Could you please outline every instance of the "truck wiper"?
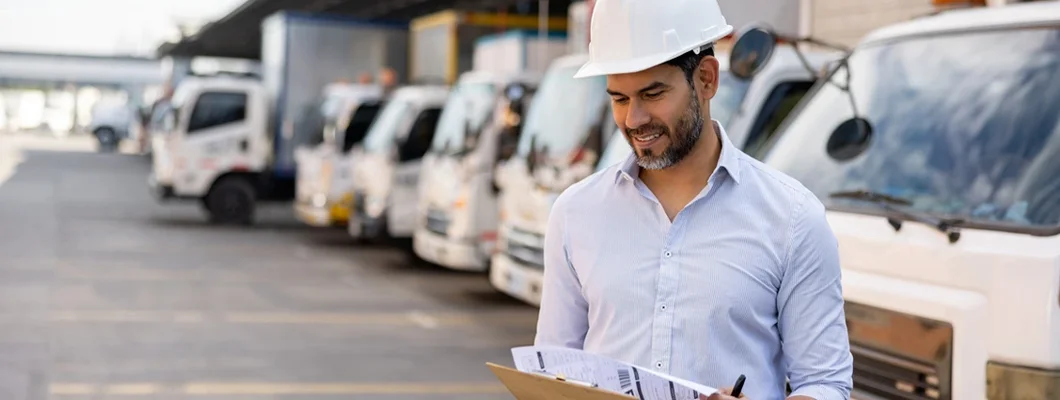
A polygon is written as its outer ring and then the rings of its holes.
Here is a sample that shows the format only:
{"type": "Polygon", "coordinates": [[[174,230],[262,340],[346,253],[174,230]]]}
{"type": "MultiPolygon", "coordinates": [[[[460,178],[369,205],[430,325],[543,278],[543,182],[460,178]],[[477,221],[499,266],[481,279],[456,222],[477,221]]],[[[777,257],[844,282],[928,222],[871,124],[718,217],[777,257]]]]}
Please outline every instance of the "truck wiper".
{"type": "Polygon", "coordinates": [[[965,219],[957,218],[941,218],[922,213],[908,211],[899,207],[908,207],[913,203],[906,199],[881,193],[863,190],[832,192],[828,197],[835,198],[842,198],[869,202],[879,206],[891,214],[887,218],[888,223],[897,231],[901,229],[903,219],[922,223],[933,227],[947,236],[950,243],[956,243],[960,237],[960,232],[958,228],[966,223],[965,219]]]}

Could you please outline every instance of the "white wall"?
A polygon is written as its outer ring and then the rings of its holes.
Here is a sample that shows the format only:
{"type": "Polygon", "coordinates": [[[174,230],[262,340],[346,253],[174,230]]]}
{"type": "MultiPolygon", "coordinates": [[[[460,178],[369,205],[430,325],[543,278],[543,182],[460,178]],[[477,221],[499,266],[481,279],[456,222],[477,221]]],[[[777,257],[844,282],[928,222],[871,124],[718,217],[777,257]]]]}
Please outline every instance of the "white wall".
{"type": "Polygon", "coordinates": [[[809,32],[815,37],[831,42],[853,46],[866,34],[875,29],[891,24],[908,20],[916,16],[927,14],[935,10],[931,0],[802,0],[808,4],[809,16],[809,32]]]}

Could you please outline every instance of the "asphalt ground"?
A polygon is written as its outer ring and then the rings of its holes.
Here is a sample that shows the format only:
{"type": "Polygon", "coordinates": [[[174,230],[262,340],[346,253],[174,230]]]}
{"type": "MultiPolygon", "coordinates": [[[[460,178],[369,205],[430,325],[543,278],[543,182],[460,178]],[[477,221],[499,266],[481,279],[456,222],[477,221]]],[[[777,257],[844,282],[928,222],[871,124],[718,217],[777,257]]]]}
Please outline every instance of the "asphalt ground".
{"type": "Polygon", "coordinates": [[[512,399],[484,363],[511,364],[510,348],[532,343],[537,310],[505,296],[491,288],[485,275],[445,270],[414,258],[408,243],[385,246],[356,245],[342,230],[309,228],[296,221],[288,205],[266,207],[253,227],[223,227],[209,224],[197,203],[159,204],[149,193],[145,182],[151,165],[147,156],[96,153],[90,140],[83,137],[60,139],[30,135],[0,134],[0,399],[368,399],[512,399]]]}

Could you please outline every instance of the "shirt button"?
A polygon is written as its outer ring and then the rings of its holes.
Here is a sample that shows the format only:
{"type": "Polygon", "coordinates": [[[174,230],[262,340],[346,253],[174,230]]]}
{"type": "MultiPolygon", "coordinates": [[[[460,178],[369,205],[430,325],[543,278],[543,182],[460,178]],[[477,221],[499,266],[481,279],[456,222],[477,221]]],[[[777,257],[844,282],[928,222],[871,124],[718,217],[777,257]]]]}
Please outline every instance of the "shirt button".
{"type": "Polygon", "coordinates": [[[664,255],[666,258],[670,258],[672,255],[672,253],[668,251],[667,250],[664,254],[664,255]]]}
{"type": "Polygon", "coordinates": [[[667,308],[666,305],[661,305],[661,309],[664,310],[668,309],[667,308]]]}
{"type": "Polygon", "coordinates": [[[660,362],[657,362],[656,365],[657,368],[662,368],[663,366],[664,365],[660,362]]]}

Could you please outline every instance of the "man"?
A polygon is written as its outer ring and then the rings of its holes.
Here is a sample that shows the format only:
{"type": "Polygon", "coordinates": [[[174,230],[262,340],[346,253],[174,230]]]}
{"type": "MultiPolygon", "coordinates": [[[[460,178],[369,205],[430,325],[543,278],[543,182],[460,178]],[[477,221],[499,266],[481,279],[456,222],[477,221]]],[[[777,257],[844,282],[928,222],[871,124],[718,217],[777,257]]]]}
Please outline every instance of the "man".
{"type": "Polygon", "coordinates": [[[371,84],[373,79],[371,74],[366,72],[362,72],[358,77],[358,84],[365,85],[371,84]]]}
{"type": "Polygon", "coordinates": [[[397,83],[397,75],[396,71],[391,68],[387,67],[382,69],[379,73],[379,81],[383,88],[385,96],[389,96],[392,91],[396,89],[397,83]]]}
{"type": "MultiPolygon", "coordinates": [[[[724,388],[732,386],[740,374],[747,375],[741,398],[772,400],[785,398],[786,379],[790,379],[791,399],[849,399],[852,382],[852,362],[844,316],[837,242],[827,223],[821,202],[799,183],[748,156],[730,142],[722,126],[710,118],[710,101],[718,89],[719,65],[712,52],[712,44],[732,32],[715,0],[597,0],[591,23],[590,59],[576,77],[606,75],[614,118],[634,150],[627,161],[590,176],[562,193],[553,206],[544,243],[545,271],[536,344],[571,347],[629,362],[710,386],[724,388]]],[[[705,398],[713,400],[732,399],[729,388],[705,398]]]]}

